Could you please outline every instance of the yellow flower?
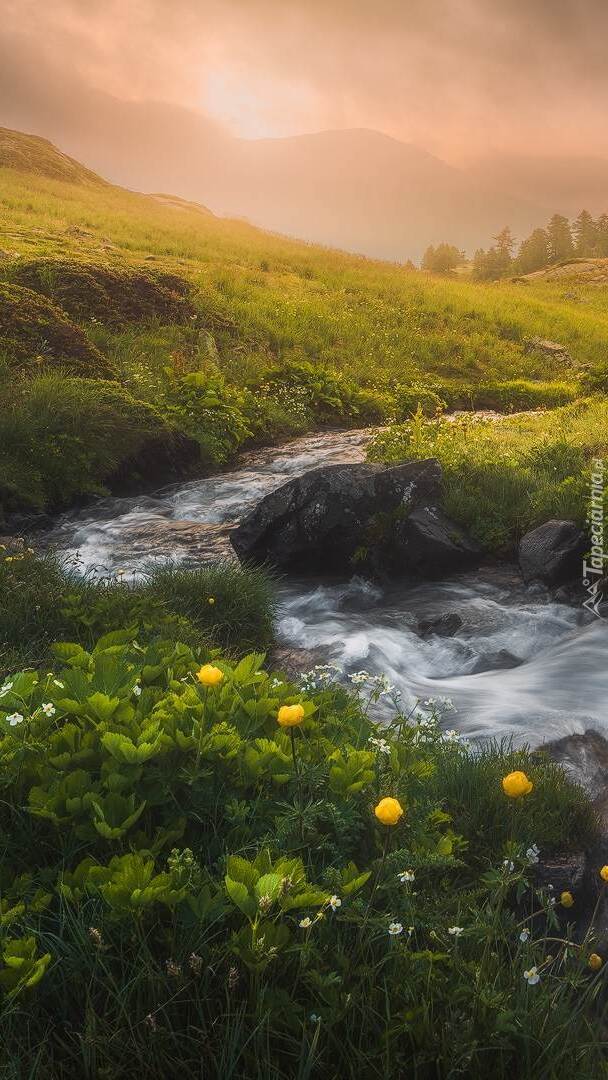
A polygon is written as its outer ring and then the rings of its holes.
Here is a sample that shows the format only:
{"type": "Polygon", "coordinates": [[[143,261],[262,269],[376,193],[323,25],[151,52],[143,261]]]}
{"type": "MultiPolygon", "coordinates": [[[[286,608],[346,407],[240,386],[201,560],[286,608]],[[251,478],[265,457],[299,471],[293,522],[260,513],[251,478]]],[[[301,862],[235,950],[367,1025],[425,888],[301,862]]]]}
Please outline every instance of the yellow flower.
{"type": "Polygon", "coordinates": [[[570,891],[562,891],[560,898],[561,905],[565,908],[571,908],[574,904],[574,897],[570,891]]]}
{"type": "Polygon", "coordinates": [[[209,605],[214,605],[215,603],[216,602],[214,597],[209,597],[207,602],[208,602],[209,605]]]}
{"type": "Polygon", "coordinates": [[[303,722],[305,714],[304,707],[300,704],[295,704],[290,706],[285,705],[280,708],[277,717],[277,721],[279,725],[285,728],[291,728],[299,725],[303,722]]]}
{"type": "Polygon", "coordinates": [[[396,825],[402,816],[404,811],[400,803],[397,799],[390,797],[384,797],[377,805],[374,811],[375,815],[379,821],[388,826],[392,826],[396,825]]]}
{"type": "Polygon", "coordinates": [[[218,685],[224,678],[223,672],[216,666],[209,664],[204,664],[197,673],[197,677],[200,683],[206,687],[210,687],[218,685]]]}
{"type": "Polygon", "coordinates": [[[603,965],[603,959],[597,953],[592,953],[589,957],[588,962],[588,966],[594,971],[598,971],[603,965]]]}
{"type": "Polygon", "coordinates": [[[503,778],[502,783],[502,787],[505,794],[509,797],[514,799],[529,794],[533,788],[533,784],[523,771],[513,771],[503,778]]]}
{"type": "Polygon", "coordinates": [[[604,881],[608,882],[608,865],[604,865],[600,870],[599,872],[601,877],[604,881]]]}

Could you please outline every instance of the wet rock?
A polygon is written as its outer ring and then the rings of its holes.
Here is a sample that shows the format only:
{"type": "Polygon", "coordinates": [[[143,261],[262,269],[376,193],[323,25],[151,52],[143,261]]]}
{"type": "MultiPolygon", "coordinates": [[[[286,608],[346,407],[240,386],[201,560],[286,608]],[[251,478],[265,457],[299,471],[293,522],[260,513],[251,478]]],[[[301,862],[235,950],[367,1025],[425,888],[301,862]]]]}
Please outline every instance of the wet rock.
{"type": "Polygon", "coordinates": [[[454,636],[463,625],[463,619],[455,612],[449,612],[432,619],[423,619],[418,622],[418,633],[421,637],[426,638],[434,635],[442,637],[449,637],[454,636]]]}
{"type": "MultiPolygon", "coordinates": [[[[596,805],[608,802],[608,740],[594,730],[588,730],[581,734],[572,734],[555,741],[545,744],[542,748],[550,757],[561,765],[571,778],[583,788],[596,805]]],[[[608,825],[608,814],[606,820],[608,825]]]]}
{"type": "Polygon", "coordinates": [[[541,858],[539,864],[535,867],[534,882],[537,888],[547,889],[552,886],[555,898],[559,899],[561,892],[568,891],[575,895],[581,892],[585,883],[587,864],[586,852],[580,851],[561,856],[557,855],[546,859],[541,858]]]}
{"type": "Polygon", "coordinates": [[[501,649],[494,652],[490,652],[479,656],[468,674],[475,674],[487,671],[500,670],[507,670],[518,666],[523,662],[520,658],[505,649],[501,649]]]}
{"type": "Polygon", "coordinates": [[[461,527],[452,521],[436,506],[424,506],[414,510],[396,524],[394,546],[401,568],[406,572],[414,572],[424,577],[439,578],[458,570],[475,565],[482,557],[482,549],[461,527]]]}
{"type": "Polygon", "coordinates": [[[303,572],[317,571],[347,573],[370,566],[381,573],[394,560],[398,521],[409,518],[416,507],[437,499],[442,470],[436,460],[428,459],[386,469],[376,464],[333,465],[313,470],[285,484],[265,497],[231,534],[231,542],[241,560],[269,561],[280,567],[303,572]]]}
{"type": "Polygon", "coordinates": [[[529,532],[522,538],[519,548],[519,565],[525,581],[540,581],[548,585],[558,585],[572,580],[581,573],[581,560],[584,553],[588,548],[589,542],[584,532],[572,521],[551,520],[529,532]]]}
{"type": "Polygon", "coordinates": [[[267,664],[268,669],[282,673],[291,679],[296,679],[303,674],[312,670],[315,666],[324,664],[328,662],[328,647],[319,646],[312,649],[294,648],[287,646],[275,646],[269,654],[267,664]]]}

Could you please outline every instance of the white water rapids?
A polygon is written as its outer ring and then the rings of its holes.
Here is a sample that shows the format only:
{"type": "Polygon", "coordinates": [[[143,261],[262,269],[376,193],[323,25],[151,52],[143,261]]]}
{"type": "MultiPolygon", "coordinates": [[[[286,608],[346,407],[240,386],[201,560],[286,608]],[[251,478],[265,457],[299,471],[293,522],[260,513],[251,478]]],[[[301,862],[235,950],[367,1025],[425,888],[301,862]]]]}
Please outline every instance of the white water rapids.
{"type": "MultiPolygon", "coordinates": [[[[512,735],[535,744],[593,728],[608,736],[608,621],[584,614],[582,608],[556,602],[540,587],[525,588],[515,567],[497,566],[461,574],[445,582],[401,583],[381,588],[355,578],[348,583],[284,581],[280,588],[279,643],[295,648],[314,649],[318,662],[337,662],[347,673],[362,669],[385,673],[406,698],[451,697],[457,711],[448,721],[467,737],[512,735]],[[453,637],[419,636],[417,621],[456,611],[463,624],[453,637]]],[[[161,490],[153,496],[104,499],[83,511],[63,517],[46,539],[55,546],[76,555],[85,570],[99,574],[138,574],[144,563],[169,558],[191,563],[231,553],[225,532],[267,492],[294,476],[324,464],[363,460],[367,432],[325,433],[299,439],[282,448],[249,453],[235,471],[161,490]]]]}

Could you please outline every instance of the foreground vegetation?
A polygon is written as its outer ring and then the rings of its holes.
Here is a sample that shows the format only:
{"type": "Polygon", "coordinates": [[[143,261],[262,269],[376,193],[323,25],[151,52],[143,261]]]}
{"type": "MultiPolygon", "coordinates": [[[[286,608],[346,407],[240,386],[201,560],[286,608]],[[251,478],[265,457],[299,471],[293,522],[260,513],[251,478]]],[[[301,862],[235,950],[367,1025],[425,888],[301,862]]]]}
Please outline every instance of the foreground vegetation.
{"type": "Polygon", "coordinates": [[[131,629],[104,636],[89,652],[76,644],[55,645],[56,667],[13,674],[0,690],[0,741],[3,841],[0,952],[4,1077],[60,1078],[152,1076],[261,1078],[316,1077],[486,1077],[489,1063],[496,1077],[598,1077],[604,1068],[598,1021],[604,1002],[602,962],[589,937],[575,944],[566,925],[584,898],[535,889],[532,878],[539,852],[581,846],[593,839],[595,824],[584,797],[553,764],[540,757],[495,746],[476,755],[440,725],[439,705],[406,716],[395,699],[393,722],[379,729],[369,715],[375,700],[393,693],[384,681],[357,674],[351,694],[333,682],[330,670],[317,668],[299,687],[264,671],[255,653],[233,666],[215,653],[166,640],[139,644],[131,629]]]}
{"type": "Polygon", "coordinates": [[[34,666],[52,661],[49,649],[54,640],[69,638],[88,649],[101,634],[128,627],[144,642],[159,636],[176,636],[188,643],[220,648],[232,655],[267,647],[273,639],[276,594],[269,574],[255,568],[243,569],[232,563],[209,565],[193,569],[167,564],[144,568],[136,581],[125,579],[123,572],[103,578],[83,574],[77,563],[50,553],[37,556],[25,546],[1,547],[0,557],[0,676],[22,665],[34,666]]]}
{"type": "Polygon", "coordinates": [[[508,552],[524,532],[552,518],[574,520],[584,527],[589,511],[591,460],[604,457],[608,451],[608,405],[605,398],[583,399],[567,407],[494,420],[476,416],[426,418],[421,412],[404,424],[389,426],[375,437],[369,451],[371,459],[393,464],[412,458],[437,457],[443,468],[444,504],[448,513],[466,526],[486,548],[508,552]]]}
{"type": "Polygon", "coordinates": [[[213,469],[227,461],[243,444],[272,441],[325,425],[356,425],[408,419],[420,402],[427,414],[439,407],[516,409],[567,404],[585,389],[606,389],[607,287],[570,282],[566,294],[559,283],[482,285],[429,278],[426,274],[268,235],[241,222],[221,220],[184,200],[137,195],[105,183],[36,140],[14,135],[0,147],[0,220],[6,234],[0,260],[0,502],[6,511],[60,508],[83,496],[115,489],[125,470],[151,487],[162,472],[145,473],[151,445],[169,446],[169,477],[174,433],[192,440],[184,469],[213,469]],[[561,343],[567,352],[549,354],[538,344],[545,337],[561,343]]]}

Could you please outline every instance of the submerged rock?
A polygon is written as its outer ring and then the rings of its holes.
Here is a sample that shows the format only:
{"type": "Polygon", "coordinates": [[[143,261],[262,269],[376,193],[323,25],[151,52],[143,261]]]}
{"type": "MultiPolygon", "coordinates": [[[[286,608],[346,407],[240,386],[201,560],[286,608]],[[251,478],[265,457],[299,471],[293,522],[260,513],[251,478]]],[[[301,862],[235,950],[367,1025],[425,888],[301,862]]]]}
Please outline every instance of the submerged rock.
{"type": "Polygon", "coordinates": [[[508,650],[504,649],[500,649],[496,651],[485,653],[479,656],[470,670],[468,674],[476,674],[488,671],[512,669],[521,665],[522,660],[508,650]]]}
{"type": "Polygon", "coordinates": [[[421,637],[425,638],[434,635],[442,637],[449,637],[454,636],[463,625],[463,619],[455,612],[449,612],[432,619],[423,619],[418,622],[418,632],[421,637]]]}
{"type": "Polygon", "coordinates": [[[519,561],[521,572],[526,582],[537,580],[547,585],[560,585],[572,580],[581,573],[581,560],[584,553],[588,548],[589,542],[584,532],[572,521],[551,520],[529,532],[522,538],[519,548],[519,561]]]}

